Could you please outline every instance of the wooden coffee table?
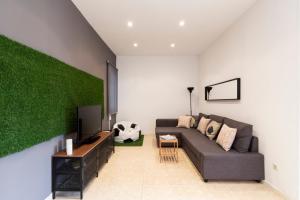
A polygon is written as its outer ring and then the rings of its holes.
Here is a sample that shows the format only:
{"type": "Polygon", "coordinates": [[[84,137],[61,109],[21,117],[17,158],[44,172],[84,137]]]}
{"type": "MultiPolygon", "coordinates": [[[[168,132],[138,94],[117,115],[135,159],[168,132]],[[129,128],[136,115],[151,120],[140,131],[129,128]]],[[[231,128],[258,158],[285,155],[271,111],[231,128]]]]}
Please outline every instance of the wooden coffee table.
{"type": "Polygon", "coordinates": [[[159,138],[159,147],[160,163],[163,160],[167,160],[174,161],[178,162],[178,141],[177,137],[176,139],[169,140],[165,140],[160,137],[159,138]],[[163,144],[171,144],[171,147],[163,147],[163,144]]]}

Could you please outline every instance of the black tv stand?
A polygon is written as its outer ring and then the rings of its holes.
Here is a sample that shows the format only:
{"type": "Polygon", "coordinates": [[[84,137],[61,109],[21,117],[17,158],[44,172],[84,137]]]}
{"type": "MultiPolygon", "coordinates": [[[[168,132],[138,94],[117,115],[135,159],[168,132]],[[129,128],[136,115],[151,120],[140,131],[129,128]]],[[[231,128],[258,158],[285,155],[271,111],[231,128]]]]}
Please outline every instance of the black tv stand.
{"type": "Polygon", "coordinates": [[[80,198],[83,199],[83,191],[92,178],[98,177],[98,172],[101,168],[107,161],[113,151],[114,153],[114,140],[112,132],[101,132],[94,142],[88,144],[84,144],[77,148],[73,150],[73,154],[71,156],[67,156],[66,151],[61,151],[52,156],[52,193],[53,199],[55,199],[57,191],[76,191],[80,192],[80,198]]]}
{"type": "Polygon", "coordinates": [[[101,139],[101,136],[97,134],[97,135],[94,136],[90,138],[83,142],[83,144],[89,144],[93,143],[99,139],[100,137],[101,139]]]}

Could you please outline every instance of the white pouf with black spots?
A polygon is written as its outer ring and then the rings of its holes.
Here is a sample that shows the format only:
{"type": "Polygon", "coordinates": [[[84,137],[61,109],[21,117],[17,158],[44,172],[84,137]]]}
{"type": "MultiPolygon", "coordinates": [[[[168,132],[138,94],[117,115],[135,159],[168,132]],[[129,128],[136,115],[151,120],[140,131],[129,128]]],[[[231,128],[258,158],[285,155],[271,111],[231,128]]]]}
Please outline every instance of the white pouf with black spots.
{"type": "Polygon", "coordinates": [[[113,126],[114,136],[114,138],[115,142],[122,143],[129,143],[138,140],[141,131],[140,127],[136,124],[131,122],[126,121],[122,121],[117,123],[113,126]]]}

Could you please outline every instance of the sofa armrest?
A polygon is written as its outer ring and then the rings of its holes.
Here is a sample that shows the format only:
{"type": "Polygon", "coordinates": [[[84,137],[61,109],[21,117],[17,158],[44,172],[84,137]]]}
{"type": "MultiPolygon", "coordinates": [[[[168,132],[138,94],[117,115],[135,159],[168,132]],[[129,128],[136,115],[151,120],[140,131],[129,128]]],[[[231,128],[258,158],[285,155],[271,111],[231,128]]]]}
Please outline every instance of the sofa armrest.
{"type": "Polygon", "coordinates": [[[176,127],[178,123],[178,120],[176,119],[156,119],[156,127],[176,127]]]}
{"type": "Polygon", "coordinates": [[[253,180],[260,181],[265,179],[264,164],[264,156],[259,153],[255,153],[247,152],[249,153],[228,152],[228,154],[220,153],[222,154],[216,153],[206,153],[203,158],[203,166],[201,175],[202,175],[204,179],[213,180],[240,180],[238,181],[247,180],[253,180]]]}
{"type": "Polygon", "coordinates": [[[256,136],[252,136],[252,139],[250,145],[249,152],[253,152],[258,153],[259,151],[258,142],[258,138],[256,136]]]}

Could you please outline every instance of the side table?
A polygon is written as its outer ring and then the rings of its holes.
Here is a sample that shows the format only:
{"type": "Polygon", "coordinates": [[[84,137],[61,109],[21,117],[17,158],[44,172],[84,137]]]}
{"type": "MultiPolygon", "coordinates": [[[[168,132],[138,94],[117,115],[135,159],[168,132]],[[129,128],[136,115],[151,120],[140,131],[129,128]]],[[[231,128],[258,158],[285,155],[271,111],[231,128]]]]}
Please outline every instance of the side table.
{"type": "Polygon", "coordinates": [[[159,138],[159,147],[160,163],[163,160],[167,160],[174,161],[178,162],[178,140],[177,138],[170,140],[166,140],[161,138],[161,135],[159,138]],[[171,144],[170,147],[163,147],[163,144],[171,144]]]}

